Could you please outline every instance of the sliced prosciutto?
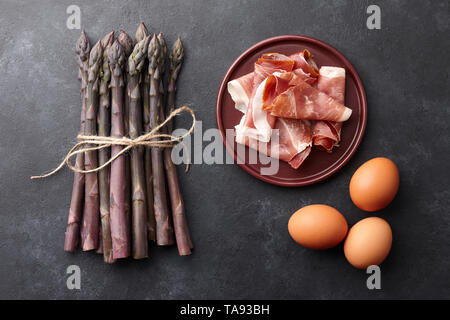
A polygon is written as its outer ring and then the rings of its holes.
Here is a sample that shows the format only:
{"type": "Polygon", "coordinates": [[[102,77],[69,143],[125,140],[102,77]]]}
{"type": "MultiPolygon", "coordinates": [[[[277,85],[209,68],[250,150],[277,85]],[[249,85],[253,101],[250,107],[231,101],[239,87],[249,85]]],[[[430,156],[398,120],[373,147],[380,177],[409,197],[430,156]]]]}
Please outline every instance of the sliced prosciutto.
{"type": "MultiPolygon", "coordinates": [[[[270,76],[270,70],[273,67],[277,68],[283,71],[291,69],[292,62],[293,60],[293,65],[292,70],[298,78],[303,80],[312,86],[317,81],[317,77],[319,74],[319,70],[310,52],[306,49],[287,57],[291,60],[286,59],[286,56],[275,54],[265,54],[259,59],[256,68],[259,72],[258,76],[262,78],[266,76],[270,76]],[[277,60],[279,61],[278,66],[277,65],[277,60]]],[[[251,72],[227,83],[227,88],[232,99],[235,103],[235,108],[245,114],[254,88],[254,76],[255,72],[251,72]]],[[[258,78],[255,82],[259,82],[258,78]]]]}
{"type": "MultiPolygon", "coordinates": [[[[338,67],[330,67],[326,66],[320,68],[318,81],[317,84],[317,89],[325,93],[344,105],[345,97],[345,69],[338,67]]],[[[313,135],[313,144],[321,149],[331,152],[334,147],[339,144],[342,126],[343,122],[321,121],[317,121],[314,126],[313,135]]]]}
{"type": "Polygon", "coordinates": [[[252,138],[264,142],[270,142],[271,133],[276,121],[276,117],[263,110],[262,106],[263,102],[263,93],[268,77],[275,72],[288,72],[293,70],[294,65],[294,61],[285,55],[274,53],[267,54],[263,54],[255,64],[255,70],[253,74],[253,88],[244,118],[242,133],[252,138]]]}
{"type": "Polygon", "coordinates": [[[353,111],[334,99],[303,81],[299,81],[297,85],[291,87],[276,97],[272,105],[266,107],[266,110],[269,110],[273,116],[280,117],[297,119],[320,120],[325,120],[339,122],[347,121],[353,111]]]}
{"type": "Polygon", "coordinates": [[[314,125],[313,136],[313,145],[319,149],[324,150],[328,152],[332,152],[333,147],[338,146],[340,139],[341,131],[343,122],[321,121],[316,121],[314,125]]]}
{"type": "MultiPolygon", "coordinates": [[[[292,71],[295,65],[295,61],[289,57],[285,55],[277,53],[264,53],[257,61],[256,65],[259,66],[267,72],[266,76],[274,72],[279,71],[292,71]]],[[[255,69],[255,73],[258,73],[258,70],[255,69]]]]}
{"type": "Polygon", "coordinates": [[[286,119],[278,118],[275,125],[270,142],[266,143],[257,140],[247,136],[242,132],[243,126],[243,121],[238,125],[236,127],[236,142],[245,145],[266,155],[287,162],[295,169],[296,169],[300,166],[310,153],[312,144],[312,136],[311,125],[308,120],[286,119]]]}
{"type": "Polygon", "coordinates": [[[345,69],[340,67],[325,66],[320,68],[319,75],[320,73],[317,84],[317,89],[325,93],[339,102],[343,104],[345,100],[345,69]]]}
{"type": "Polygon", "coordinates": [[[245,145],[266,155],[289,163],[291,167],[297,169],[304,161],[310,153],[313,142],[313,134],[310,120],[318,120],[323,119],[335,121],[346,121],[351,114],[351,110],[347,108],[340,102],[317,89],[319,73],[319,69],[310,52],[307,49],[289,56],[276,53],[263,54],[254,65],[254,71],[229,82],[227,87],[236,108],[244,114],[240,122],[236,127],[236,142],[245,145]]]}
{"type": "Polygon", "coordinates": [[[269,109],[277,97],[291,87],[293,87],[303,82],[311,84],[315,83],[316,79],[311,77],[303,72],[300,68],[291,72],[276,72],[271,75],[266,79],[262,99],[263,99],[263,103],[262,107],[264,110],[269,109]]]}
{"type": "Polygon", "coordinates": [[[289,57],[294,60],[295,64],[294,65],[294,69],[299,69],[303,70],[304,73],[308,74],[312,77],[317,77],[319,74],[319,69],[316,63],[313,58],[312,54],[306,49],[305,48],[302,52],[296,53],[290,56],[289,57]]]}
{"type": "Polygon", "coordinates": [[[228,81],[227,87],[228,91],[232,98],[235,103],[235,108],[241,112],[246,113],[246,112],[253,89],[253,83],[254,73],[252,72],[247,74],[229,82],[228,81]]]}

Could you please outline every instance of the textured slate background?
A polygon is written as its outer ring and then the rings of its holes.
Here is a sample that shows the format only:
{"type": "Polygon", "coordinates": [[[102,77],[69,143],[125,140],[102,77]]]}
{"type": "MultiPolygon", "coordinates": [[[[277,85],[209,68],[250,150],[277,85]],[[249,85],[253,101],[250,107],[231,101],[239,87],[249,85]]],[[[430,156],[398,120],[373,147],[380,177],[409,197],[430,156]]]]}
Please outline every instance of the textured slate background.
{"type": "Polygon", "coordinates": [[[450,259],[449,122],[448,1],[220,1],[32,1],[0,0],[0,23],[0,142],[0,298],[109,299],[221,298],[292,299],[357,298],[450,298],[450,259]],[[30,181],[29,176],[51,169],[66,151],[78,130],[79,106],[79,87],[74,46],[80,31],[66,29],[66,7],[71,4],[80,5],[83,25],[93,43],[110,30],[123,28],[133,35],[140,20],[144,21],[152,32],[163,30],[170,44],[180,34],[186,46],[186,59],[180,79],[178,102],[190,104],[203,122],[203,130],[215,127],[215,98],[221,80],[228,67],[239,54],[253,44],[268,37],[285,34],[301,34],[319,38],[340,50],[355,66],[365,86],[369,108],[368,126],[364,140],[355,156],[343,170],[325,182],[310,187],[287,189],[269,185],[254,179],[235,165],[194,165],[188,175],[180,174],[189,221],[196,247],[192,257],[178,257],[176,248],[151,248],[151,259],[143,261],[124,261],[111,266],[103,264],[101,257],[93,253],[66,254],[62,247],[72,184],[72,174],[68,169],[45,181],[30,181]],[[347,264],[341,246],[325,252],[307,250],[295,244],[288,235],[287,222],[291,213],[302,206],[314,203],[328,203],[341,211],[351,225],[369,215],[352,205],[347,189],[352,173],[365,161],[376,156],[386,156],[396,161],[401,173],[401,186],[394,203],[375,215],[385,218],[392,226],[394,238],[391,254],[382,266],[382,290],[370,291],[366,288],[366,273],[347,264]],[[82,287],[79,292],[66,289],[66,267],[72,264],[80,265],[82,272],[82,287]],[[382,8],[382,30],[366,29],[366,7],[374,2],[382,8]]]}

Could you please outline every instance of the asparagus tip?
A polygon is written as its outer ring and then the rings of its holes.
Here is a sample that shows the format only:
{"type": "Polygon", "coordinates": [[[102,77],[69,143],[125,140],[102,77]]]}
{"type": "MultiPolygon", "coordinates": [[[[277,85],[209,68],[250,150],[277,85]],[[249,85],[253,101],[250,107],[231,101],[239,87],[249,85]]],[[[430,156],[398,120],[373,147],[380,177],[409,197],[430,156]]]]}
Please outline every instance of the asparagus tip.
{"type": "Polygon", "coordinates": [[[149,66],[149,72],[157,67],[157,60],[159,56],[160,46],[159,42],[157,38],[156,34],[154,34],[149,44],[148,50],[149,66]]]}
{"type": "Polygon", "coordinates": [[[133,49],[133,42],[131,38],[125,31],[121,29],[119,35],[117,39],[122,47],[127,58],[130,55],[133,49]]]}
{"type": "Polygon", "coordinates": [[[79,38],[77,41],[76,46],[76,52],[79,56],[81,61],[85,61],[88,59],[90,50],[90,43],[84,29],[83,29],[79,38]]]}
{"type": "Polygon", "coordinates": [[[135,43],[139,43],[138,42],[143,40],[148,36],[150,35],[148,30],[143,22],[140,22],[140,23],[136,31],[135,36],[135,43]]]}
{"type": "Polygon", "coordinates": [[[104,37],[101,41],[102,47],[105,48],[109,45],[113,45],[112,44],[114,40],[114,30],[113,30],[104,37]]]}
{"type": "Polygon", "coordinates": [[[160,46],[160,50],[158,60],[158,64],[161,73],[164,73],[165,65],[165,57],[167,53],[167,47],[166,42],[164,36],[162,32],[160,32],[157,37],[160,46]]]}
{"type": "Polygon", "coordinates": [[[140,41],[136,44],[132,53],[129,57],[128,62],[128,72],[132,75],[136,74],[136,73],[141,71],[144,64],[148,49],[150,40],[150,36],[149,35],[145,37],[144,38],[144,39],[140,41]]]}
{"type": "Polygon", "coordinates": [[[94,46],[91,51],[89,57],[88,82],[89,81],[90,82],[95,80],[95,78],[97,78],[100,68],[101,60],[103,53],[103,48],[100,40],[94,46]]]}
{"type": "Polygon", "coordinates": [[[120,74],[120,71],[123,67],[125,60],[125,54],[123,49],[117,38],[109,49],[108,56],[111,70],[114,70],[115,75],[120,74]]]}
{"type": "Polygon", "coordinates": [[[109,51],[113,43],[114,39],[114,31],[110,33],[102,40],[103,51],[102,62],[102,68],[100,73],[100,77],[103,81],[105,83],[109,83],[111,76],[109,58],[109,51]]]}
{"type": "Polygon", "coordinates": [[[180,36],[178,36],[178,38],[174,44],[171,52],[169,55],[169,57],[171,65],[171,71],[175,70],[182,62],[182,61],[184,57],[184,48],[180,36]]]}

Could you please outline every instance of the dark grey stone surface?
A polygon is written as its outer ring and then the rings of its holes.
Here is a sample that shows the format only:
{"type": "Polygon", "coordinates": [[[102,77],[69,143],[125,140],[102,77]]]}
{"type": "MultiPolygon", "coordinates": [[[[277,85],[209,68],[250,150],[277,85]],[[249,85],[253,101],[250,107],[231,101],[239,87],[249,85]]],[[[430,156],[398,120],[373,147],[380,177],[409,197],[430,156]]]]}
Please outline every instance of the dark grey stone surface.
{"type": "MultiPolygon", "coordinates": [[[[0,152],[0,298],[107,299],[237,298],[318,299],[450,298],[450,189],[450,138],[449,58],[449,10],[447,1],[97,1],[29,1],[1,0],[0,5],[0,152]],[[66,8],[71,4],[80,5],[83,25],[92,43],[111,30],[122,28],[133,35],[140,20],[144,21],[152,32],[162,30],[171,44],[179,33],[186,45],[186,58],[179,84],[178,102],[192,105],[204,129],[216,127],[215,100],[219,84],[228,67],[239,54],[253,44],[268,37],[285,34],[300,34],[316,37],[336,47],[352,62],[362,79],[367,93],[369,113],[367,132],[358,152],[343,170],[326,181],[310,187],[286,189],[266,184],[249,176],[236,165],[194,165],[186,176],[179,170],[190,226],[196,247],[193,256],[179,258],[176,248],[152,248],[150,259],[143,261],[123,261],[111,266],[103,263],[101,257],[93,253],[68,254],[62,250],[73,175],[68,169],[44,181],[30,181],[28,177],[52,168],[73,142],[78,129],[79,103],[77,68],[74,47],[80,31],[66,29],[66,8]],[[328,203],[341,211],[351,225],[369,215],[353,206],[348,193],[348,184],[354,170],[365,161],[375,156],[386,156],[397,162],[401,175],[401,185],[397,197],[389,207],[376,214],[391,223],[394,238],[391,254],[382,266],[382,290],[369,291],[366,287],[367,274],[347,264],[341,246],[325,252],[307,250],[295,244],[287,233],[287,222],[292,212],[306,204],[328,203]],[[77,292],[66,289],[66,267],[72,264],[80,265],[82,272],[82,288],[77,292]],[[382,30],[366,29],[366,7],[377,3],[382,9],[382,30]]],[[[179,126],[187,125],[187,120],[178,120],[179,126]]]]}

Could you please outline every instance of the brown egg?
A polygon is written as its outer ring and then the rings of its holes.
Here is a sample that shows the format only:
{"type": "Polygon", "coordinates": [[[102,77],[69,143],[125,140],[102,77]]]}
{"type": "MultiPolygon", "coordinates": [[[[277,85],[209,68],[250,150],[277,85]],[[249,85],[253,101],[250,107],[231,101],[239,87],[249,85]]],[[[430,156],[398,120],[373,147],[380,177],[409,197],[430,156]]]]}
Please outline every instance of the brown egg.
{"type": "Polygon", "coordinates": [[[357,207],[363,210],[372,212],[380,210],[386,207],[393,199],[398,191],[399,183],[399,174],[397,166],[390,159],[380,157],[369,160],[358,168],[351,179],[349,188],[351,199],[357,207]]]}
{"type": "Polygon", "coordinates": [[[290,218],[288,224],[288,229],[291,236],[295,241],[305,247],[313,249],[327,249],[335,246],[343,240],[348,230],[348,226],[346,220],[342,214],[331,206],[317,204],[304,207],[295,212],[290,218]]]}
{"type": "Polygon", "coordinates": [[[389,224],[383,219],[376,217],[371,217],[362,220],[355,224],[350,230],[344,244],[344,252],[347,259],[355,268],[365,269],[371,265],[378,265],[382,263],[388,255],[390,251],[392,243],[392,231],[389,224]]]}

